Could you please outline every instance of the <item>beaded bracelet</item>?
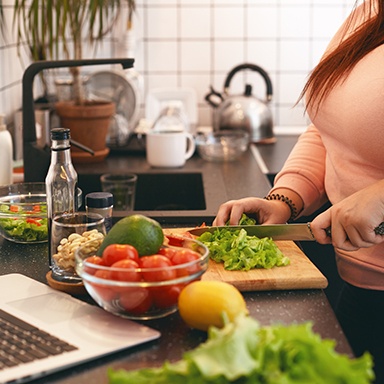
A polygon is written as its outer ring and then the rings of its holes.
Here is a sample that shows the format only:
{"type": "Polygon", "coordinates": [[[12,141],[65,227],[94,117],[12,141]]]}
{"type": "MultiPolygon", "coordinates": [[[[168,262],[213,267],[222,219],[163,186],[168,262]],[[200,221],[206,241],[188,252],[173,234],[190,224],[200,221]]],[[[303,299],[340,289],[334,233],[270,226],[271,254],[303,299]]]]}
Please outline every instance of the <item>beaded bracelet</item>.
{"type": "Polygon", "coordinates": [[[293,220],[298,216],[298,212],[296,207],[292,200],[287,197],[283,195],[277,194],[270,194],[265,197],[264,198],[264,199],[269,200],[276,200],[281,201],[288,205],[290,209],[291,213],[289,220],[293,220]]]}

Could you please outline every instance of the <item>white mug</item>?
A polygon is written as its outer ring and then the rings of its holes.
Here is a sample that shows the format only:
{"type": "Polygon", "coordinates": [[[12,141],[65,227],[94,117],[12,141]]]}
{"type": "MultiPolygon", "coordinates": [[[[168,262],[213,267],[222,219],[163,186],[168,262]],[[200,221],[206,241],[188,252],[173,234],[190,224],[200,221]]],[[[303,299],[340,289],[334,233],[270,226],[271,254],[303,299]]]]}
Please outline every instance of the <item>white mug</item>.
{"type": "Polygon", "coordinates": [[[193,135],[184,131],[152,131],[147,133],[146,138],[146,152],[147,162],[154,167],[182,167],[189,158],[194,154],[195,148],[195,141],[193,135]]]}

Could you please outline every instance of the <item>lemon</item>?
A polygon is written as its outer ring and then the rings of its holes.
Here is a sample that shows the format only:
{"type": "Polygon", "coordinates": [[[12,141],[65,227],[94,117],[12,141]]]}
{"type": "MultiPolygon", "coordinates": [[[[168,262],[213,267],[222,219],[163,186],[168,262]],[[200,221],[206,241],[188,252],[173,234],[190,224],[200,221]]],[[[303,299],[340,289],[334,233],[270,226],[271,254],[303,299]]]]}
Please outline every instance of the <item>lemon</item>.
{"type": "Polygon", "coordinates": [[[182,318],[190,327],[205,331],[212,325],[220,328],[224,326],[226,319],[232,322],[241,313],[248,313],[245,301],[242,295],[238,289],[232,285],[228,283],[217,281],[195,281],[183,288],[179,296],[178,302],[179,312],[182,318]]]}
{"type": "Polygon", "coordinates": [[[139,256],[156,254],[162,245],[164,240],[164,234],[161,225],[156,221],[143,215],[136,214],[136,215],[127,216],[120,220],[113,226],[105,237],[97,253],[101,255],[104,249],[111,244],[129,244],[135,247],[138,252],[139,256]]]}

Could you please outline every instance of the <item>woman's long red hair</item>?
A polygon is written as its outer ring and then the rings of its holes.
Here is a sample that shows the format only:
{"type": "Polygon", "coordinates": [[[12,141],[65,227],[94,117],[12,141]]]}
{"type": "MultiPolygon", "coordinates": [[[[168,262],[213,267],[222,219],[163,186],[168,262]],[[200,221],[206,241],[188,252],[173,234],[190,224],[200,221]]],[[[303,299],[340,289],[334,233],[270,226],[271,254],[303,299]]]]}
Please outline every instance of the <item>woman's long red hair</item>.
{"type": "MultiPolygon", "coordinates": [[[[384,43],[384,0],[366,0],[362,6],[367,17],[365,22],[358,27],[332,51],[324,57],[314,69],[305,85],[301,94],[300,99],[306,96],[307,107],[312,107],[316,112],[324,99],[337,83],[343,80],[350,72],[359,60],[360,60],[367,54],[379,46],[384,43]]],[[[357,3],[356,1],[354,12],[347,26],[347,30],[352,26],[355,20],[357,3]]]]}

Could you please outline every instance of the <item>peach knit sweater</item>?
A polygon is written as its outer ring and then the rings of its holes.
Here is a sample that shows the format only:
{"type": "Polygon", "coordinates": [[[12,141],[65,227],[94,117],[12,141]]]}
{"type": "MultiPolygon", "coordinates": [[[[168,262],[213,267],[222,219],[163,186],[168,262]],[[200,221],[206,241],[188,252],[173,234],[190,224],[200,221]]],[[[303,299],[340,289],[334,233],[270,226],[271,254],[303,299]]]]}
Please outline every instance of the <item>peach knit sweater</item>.
{"type": "MultiPolygon", "coordinates": [[[[336,203],[357,191],[384,178],[384,46],[380,46],[363,58],[354,68],[348,77],[331,92],[316,115],[308,111],[312,121],[305,133],[302,134],[280,173],[276,177],[274,189],[282,187],[289,188],[299,193],[304,202],[303,216],[312,213],[328,199],[332,203],[336,203]]],[[[361,288],[384,290],[384,242],[382,244],[352,252],[336,249],[337,263],[340,275],[346,281],[361,288]]],[[[331,43],[330,47],[338,41],[340,30],[331,43]]]]}

